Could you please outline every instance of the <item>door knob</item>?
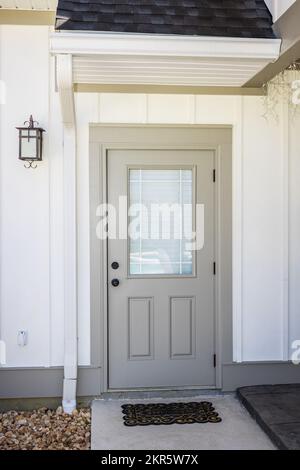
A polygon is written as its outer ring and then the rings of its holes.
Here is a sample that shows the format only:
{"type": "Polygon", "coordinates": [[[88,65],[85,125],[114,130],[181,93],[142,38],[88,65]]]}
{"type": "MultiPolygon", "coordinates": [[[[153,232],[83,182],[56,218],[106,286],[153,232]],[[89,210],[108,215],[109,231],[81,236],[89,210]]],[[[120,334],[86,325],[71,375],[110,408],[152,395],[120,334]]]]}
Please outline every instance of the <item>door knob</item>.
{"type": "Polygon", "coordinates": [[[114,270],[115,270],[119,269],[119,263],[118,262],[114,262],[111,264],[111,268],[114,270]]]}
{"type": "Polygon", "coordinates": [[[120,285],[120,281],[117,279],[113,279],[111,282],[112,286],[114,287],[118,287],[120,285]]]}

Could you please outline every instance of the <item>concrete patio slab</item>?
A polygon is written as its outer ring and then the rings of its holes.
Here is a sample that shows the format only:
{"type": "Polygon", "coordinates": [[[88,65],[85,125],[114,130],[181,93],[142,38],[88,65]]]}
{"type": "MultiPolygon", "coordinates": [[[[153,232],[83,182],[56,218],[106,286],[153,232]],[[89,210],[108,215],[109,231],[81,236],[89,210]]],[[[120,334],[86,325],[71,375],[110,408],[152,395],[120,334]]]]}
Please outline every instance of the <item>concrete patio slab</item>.
{"type": "Polygon", "coordinates": [[[189,399],[173,399],[121,400],[94,400],[92,407],[92,449],[97,450],[275,450],[274,446],[268,438],[239,402],[233,395],[219,396],[206,396],[189,399]],[[222,418],[222,424],[204,424],[159,426],[139,427],[129,428],[124,426],[121,405],[131,403],[169,403],[174,401],[178,402],[199,401],[211,401],[222,418]]]}
{"type": "Polygon", "coordinates": [[[264,386],[246,387],[238,390],[238,397],[251,414],[277,447],[282,450],[300,450],[300,384],[292,384],[290,385],[282,385],[264,386]]]}

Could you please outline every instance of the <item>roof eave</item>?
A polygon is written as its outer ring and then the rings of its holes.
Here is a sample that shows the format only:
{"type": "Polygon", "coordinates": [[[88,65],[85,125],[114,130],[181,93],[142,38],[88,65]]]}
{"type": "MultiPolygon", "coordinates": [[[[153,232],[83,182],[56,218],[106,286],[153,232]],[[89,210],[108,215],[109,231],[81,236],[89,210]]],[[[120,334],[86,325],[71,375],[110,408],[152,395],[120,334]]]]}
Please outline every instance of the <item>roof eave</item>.
{"type": "Polygon", "coordinates": [[[252,39],[242,38],[157,35],[108,33],[56,32],[51,35],[51,43],[50,47],[52,54],[68,54],[73,56],[73,70],[74,84],[113,85],[129,85],[207,87],[241,87],[256,74],[271,62],[276,61],[280,53],[281,41],[277,39],[252,39]]]}

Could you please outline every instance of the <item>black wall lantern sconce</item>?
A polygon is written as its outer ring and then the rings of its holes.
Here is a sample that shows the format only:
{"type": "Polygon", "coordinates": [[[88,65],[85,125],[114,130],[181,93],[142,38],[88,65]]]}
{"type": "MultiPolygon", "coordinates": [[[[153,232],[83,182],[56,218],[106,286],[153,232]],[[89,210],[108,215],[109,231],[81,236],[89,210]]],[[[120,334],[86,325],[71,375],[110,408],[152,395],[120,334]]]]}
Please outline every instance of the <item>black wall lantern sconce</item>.
{"type": "Polygon", "coordinates": [[[27,127],[19,127],[15,128],[19,130],[19,159],[25,161],[24,168],[36,168],[37,166],[36,162],[42,161],[43,139],[43,133],[45,130],[39,127],[35,127],[35,124],[40,124],[34,120],[31,114],[29,121],[24,121],[24,126],[27,124],[27,127]]]}

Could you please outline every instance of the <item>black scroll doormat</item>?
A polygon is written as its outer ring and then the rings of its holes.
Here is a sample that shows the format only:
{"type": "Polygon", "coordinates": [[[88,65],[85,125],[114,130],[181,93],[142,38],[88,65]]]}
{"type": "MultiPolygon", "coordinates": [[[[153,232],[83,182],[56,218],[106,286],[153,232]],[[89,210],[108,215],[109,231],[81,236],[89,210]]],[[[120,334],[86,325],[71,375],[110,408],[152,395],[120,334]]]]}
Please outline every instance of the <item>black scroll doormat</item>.
{"type": "Polygon", "coordinates": [[[124,425],[129,427],[138,426],[160,425],[187,424],[193,424],[216,423],[220,423],[222,420],[211,403],[209,402],[194,402],[190,403],[181,403],[159,404],[149,404],[123,405],[122,409],[124,416],[124,425]]]}

